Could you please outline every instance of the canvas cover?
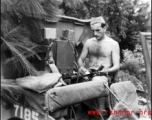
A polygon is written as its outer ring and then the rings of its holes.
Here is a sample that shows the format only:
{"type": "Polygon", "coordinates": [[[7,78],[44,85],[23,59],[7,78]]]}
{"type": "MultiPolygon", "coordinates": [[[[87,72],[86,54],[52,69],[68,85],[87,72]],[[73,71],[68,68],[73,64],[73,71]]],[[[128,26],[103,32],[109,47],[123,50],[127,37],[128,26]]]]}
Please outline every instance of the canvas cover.
{"type": "MultiPolygon", "coordinates": [[[[43,114],[47,114],[45,113],[47,112],[45,108],[46,108],[45,99],[45,93],[39,93],[35,91],[29,90],[25,90],[25,93],[24,93],[26,97],[26,101],[24,102],[24,106],[29,107],[32,109],[36,110],[38,112],[43,114]]],[[[61,109],[53,112],[49,112],[49,116],[50,114],[53,118],[57,118],[67,115],[67,109],[65,108],[66,109],[61,109]]]]}
{"type": "MultiPolygon", "coordinates": [[[[117,100],[115,107],[113,108],[113,112],[110,117],[108,120],[118,120],[122,119],[129,120],[137,120],[137,116],[134,114],[137,114],[139,112],[138,99],[135,86],[129,81],[124,81],[126,82],[121,82],[112,84],[110,88],[111,88],[112,92],[120,99],[119,103],[117,100]],[[122,111],[127,112],[127,111],[133,111],[132,113],[130,112],[130,114],[128,113],[117,113],[122,111]],[[115,111],[117,112],[114,113],[114,111],[115,111]]],[[[114,96],[113,99],[115,98],[114,96]]]]}
{"type": "Polygon", "coordinates": [[[138,120],[137,116],[133,113],[129,112],[132,110],[128,109],[128,107],[122,102],[120,102],[117,104],[116,105],[114,108],[113,113],[111,113],[110,118],[109,116],[108,120],[138,120]],[[114,114],[114,109],[116,111],[114,114]],[[123,111],[127,113],[120,112],[123,111]],[[127,112],[128,110],[128,114],[127,112]]]}
{"type": "Polygon", "coordinates": [[[61,74],[59,73],[45,73],[39,76],[28,76],[21,78],[16,79],[17,84],[22,87],[28,89],[32,89],[30,90],[36,91],[40,93],[47,91],[49,89],[53,88],[56,83],[58,83],[59,79],[61,78],[61,74]]]}
{"type": "Polygon", "coordinates": [[[125,103],[126,103],[126,104],[130,110],[135,110],[133,111],[138,112],[139,110],[138,103],[138,99],[136,91],[136,87],[129,81],[124,81],[126,82],[121,82],[112,84],[110,88],[111,88],[111,89],[116,95],[117,96],[125,103]]]}
{"type": "Polygon", "coordinates": [[[74,84],[66,86],[53,88],[46,92],[46,105],[51,112],[62,108],[68,106],[82,102],[93,99],[97,98],[102,97],[108,96],[108,91],[104,86],[102,81],[100,80],[98,81],[91,81],[82,83],[74,84]]]}

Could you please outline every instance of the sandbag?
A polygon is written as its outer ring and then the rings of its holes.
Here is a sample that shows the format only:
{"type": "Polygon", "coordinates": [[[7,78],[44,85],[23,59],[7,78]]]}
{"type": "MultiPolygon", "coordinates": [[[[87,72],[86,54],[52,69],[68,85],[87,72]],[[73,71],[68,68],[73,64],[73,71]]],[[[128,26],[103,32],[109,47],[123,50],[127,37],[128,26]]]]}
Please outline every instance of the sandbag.
{"type": "Polygon", "coordinates": [[[69,85],[68,86],[58,87],[51,89],[46,92],[46,105],[51,112],[62,108],[65,107],[75,104],[85,101],[97,98],[99,97],[108,96],[108,91],[104,86],[102,80],[97,80],[99,81],[92,81],[81,83],[69,85]]]}
{"type": "Polygon", "coordinates": [[[45,73],[39,76],[29,76],[21,78],[16,79],[16,81],[18,85],[24,88],[29,89],[36,91],[40,93],[44,92],[51,88],[53,88],[55,84],[57,84],[60,78],[61,78],[61,74],[59,73],[45,73]]]}

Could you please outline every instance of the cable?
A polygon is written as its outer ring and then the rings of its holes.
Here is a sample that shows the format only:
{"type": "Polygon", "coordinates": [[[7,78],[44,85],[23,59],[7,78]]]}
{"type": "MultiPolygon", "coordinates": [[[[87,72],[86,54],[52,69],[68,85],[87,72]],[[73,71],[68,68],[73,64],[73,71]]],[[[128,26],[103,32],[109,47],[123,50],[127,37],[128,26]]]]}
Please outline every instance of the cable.
{"type": "Polygon", "coordinates": [[[77,78],[76,83],[80,82],[79,81],[79,77],[81,77],[79,75],[80,73],[78,69],[79,69],[79,68],[76,62],[73,63],[75,64],[77,71],[77,78]]]}
{"type": "Polygon", "coordinates": [[[75,120],[77,120],[76,114],[72,105],[71,108],[73,112],[75,120]]]}
{"type": "MultiPolygon", "coordinates": [[[[73,49],[75,58],[77,61],[78,57],[78,53],[76,49],[71,41],[67,39],[68,41],[71,45],[73,49]]],[[[76,84],[77,83],[79,82],[79,69],[78,71],[79,68],[76,62],[74,62],[75,65],[78,73],[77,76],[76,84]]]]}

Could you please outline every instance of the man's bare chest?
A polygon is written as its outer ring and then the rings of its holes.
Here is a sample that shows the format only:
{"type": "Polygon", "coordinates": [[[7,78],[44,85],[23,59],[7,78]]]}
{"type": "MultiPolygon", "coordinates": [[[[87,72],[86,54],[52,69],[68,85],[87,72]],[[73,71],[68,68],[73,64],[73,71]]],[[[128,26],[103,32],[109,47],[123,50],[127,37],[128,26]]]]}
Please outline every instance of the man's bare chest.
{"type": "Polygon", "coordinates": [[[89,48],[89,54],[90,56],[99,57],[103,57],[101,58],[105,57],[103,58],[111,57],[112,50],[112,46],[108,43],[101,43],[103,44],[96,43],[92,43],[89,48]]]}

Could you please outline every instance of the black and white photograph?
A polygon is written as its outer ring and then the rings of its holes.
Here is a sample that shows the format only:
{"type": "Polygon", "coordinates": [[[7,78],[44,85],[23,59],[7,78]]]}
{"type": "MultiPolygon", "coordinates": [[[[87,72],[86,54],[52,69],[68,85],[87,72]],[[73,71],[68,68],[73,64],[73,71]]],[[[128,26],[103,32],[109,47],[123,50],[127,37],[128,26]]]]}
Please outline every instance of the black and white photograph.
{"type": "Polygon", "coordinates": [[[1,0],[1,98],[1,120],[151,120],[151,32],[151,0],[1,0]]]}

